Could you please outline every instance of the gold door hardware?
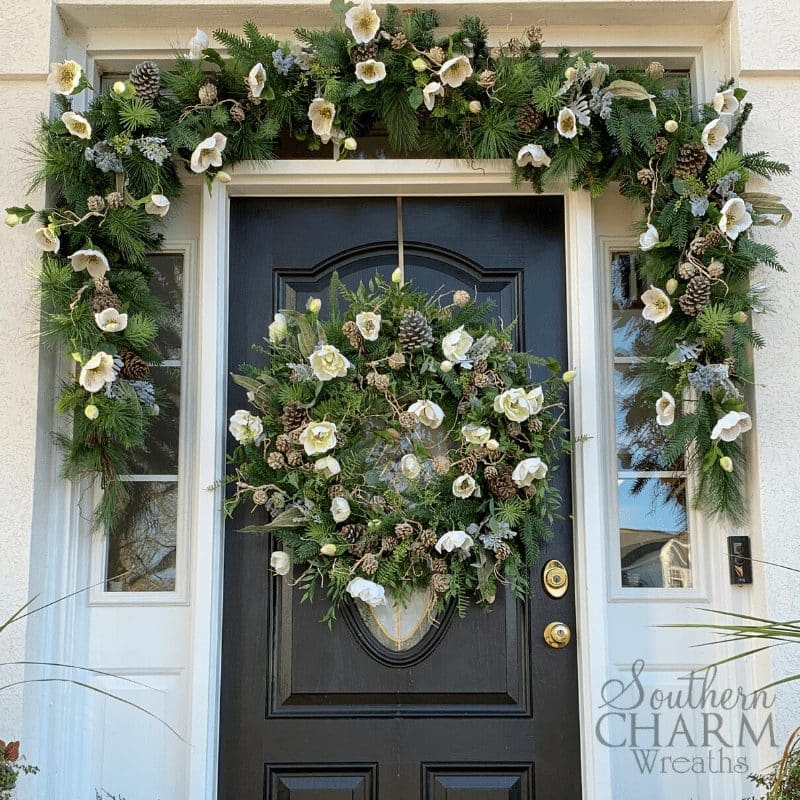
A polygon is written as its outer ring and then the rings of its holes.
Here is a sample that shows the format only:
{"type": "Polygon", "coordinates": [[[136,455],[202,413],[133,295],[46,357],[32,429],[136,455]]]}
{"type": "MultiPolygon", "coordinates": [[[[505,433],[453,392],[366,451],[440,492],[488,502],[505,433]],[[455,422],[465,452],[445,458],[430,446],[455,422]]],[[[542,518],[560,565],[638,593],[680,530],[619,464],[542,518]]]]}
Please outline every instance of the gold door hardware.
{"type": "Polygon", "coordinates": [[[555,621],[548,624],[544,631],[544,639],[548,646],[555,649],[561,649],[567,646],[571,640],[572,636],[570,628],[564,623],[559,621],[555,621]]]}
{"type": "Polygon", "coordinates": [[[557,560],[550,560],[545,564],[543,572],[543,583],[545,590],[551,597],[560,598],[566,594],[569,586],[569,578],[567,570],[564,564],[557,560]]]}

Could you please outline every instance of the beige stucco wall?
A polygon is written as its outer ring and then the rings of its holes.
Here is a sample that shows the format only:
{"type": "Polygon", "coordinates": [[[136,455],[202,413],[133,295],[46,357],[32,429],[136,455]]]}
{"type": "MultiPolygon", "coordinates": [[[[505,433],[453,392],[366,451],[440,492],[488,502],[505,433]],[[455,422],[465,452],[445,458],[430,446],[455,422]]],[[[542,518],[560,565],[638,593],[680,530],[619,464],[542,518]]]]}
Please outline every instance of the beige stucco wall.
{"type": "MultiPolygon", "coordinates": [[[[40,375],[37,338],[37,304],[31,270],[37,255],[27,232],[1,229],[0,261],[4,283],[0,298],[0,395],[3,399],[3,445],[0,454],[0,617],[7,615],[38,590],[37,578],[31,579],[30,559],[32,519],[41,495],[36,493],[35,477],[48,474],[49,464],[36,466],[35,453],[42,455],[52,423],[49,373],[40,375]]],[[[797,513],[800,502],[800,482],[796,477],[798,394],[800,360],[797,356],[800,319],[800,248],[796,223],[788,229],[757,232],[759,238],[775,243],[781,252],[788,275],[766,275],[773,314],[757,319],[769,347],[755,356],[757,383],[754,390],[757,419],[757,452],[754,464],[755,490],[760,506],[752,531],[765,560],[800,566],[797,513]]],[[[741,0],[734,4],[684,0],[680,3],[654,0],[615,3],[606,20],[619,24],[652,19],[654,25],[696,13],[696,21],[732,29],[731,54],[756,108],[747,132],[747,149],[763,149],[800,167],[800,64],[796,22],[798,0],[741,0]]],[[[128,13],[133,3],[67,0],[60,15],[53,0],[0,0],[0,102],[5,114],[0,136],[0,206],[18,202],[30,168],[20,154],[35,129],[36,115],[48,111],[49,97],[43,85],[51,51],[62,57],[61,42],[66,30],[76,43],[83,34],[78,20],[95,19],[112,26],[116,15],[131,35],[120,37],[133,49],[143,12],[128,13]]],[[[195,24],[215,16],[234,26],[252,11],[269,18],[268,4],[161,2],[152,0],[146,18],[163,30],[162,47],[181,41],[195,24]]],[[[543,19],[557,12],[561,26],[569,24],[569,13],[589,13],[601,21],[607,0],[583,0],[580,12],[570,12],[571,3],[482,3],[496,19],[543,19]]],[[[769,567],[760,573],[767,614],[777,618],[796,619],[800,614],[797,574],[769,567]]],[[[22,693],[0,692],[0,738],[13,738],[22,727],[22,693]]],[[[25,658],[25,624],[19,624],[0,635],[0,662],[25,658]]],[[[777,714],[785,732],[800,722],[800,691],[795,687],[785,687],[777,714]]],[[[774,182],[774,186],[800,214],[800,172],[774,182]]],[[[796,670],[797,652],[786,648],[774,658],[777,677],[796,670]]],[[[275,27],[299,24],[302,20],[281,17],[275,27]]],[[[0,682],[21,674],[1,667],[0,682]]],[[[41,202],[41,196],[30,198],[33,205],[41,202]]],[[[284,8],[303,4],[285,2],[284,8]]]]}

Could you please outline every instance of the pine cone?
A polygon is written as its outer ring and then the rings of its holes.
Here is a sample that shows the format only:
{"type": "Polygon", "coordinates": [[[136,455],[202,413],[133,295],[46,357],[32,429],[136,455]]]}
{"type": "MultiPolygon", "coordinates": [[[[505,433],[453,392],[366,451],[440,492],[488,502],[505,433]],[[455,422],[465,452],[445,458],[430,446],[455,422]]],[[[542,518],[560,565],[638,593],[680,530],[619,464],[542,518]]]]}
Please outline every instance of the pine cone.
{"type": "Polygon", "coordinates": [[[431,579],[431,587],[436,593],[441,594],[447,592],[450,588],[450,577],[445,574],[434,574],[431,579]]]}
{"type": "Polygon", "coordinates": [[[234,103],[229,110],[229,114],[232,120],[238,123],[244,122],[246,114],[244,107],[238,103],[234,103]]]}
{"type": "Polygon", "coordinates": [[[512,479],[512,468],[507,465],[493,468],[491,477],[489,477],[490,469],[485,470],[485,474],[489,491],[492,495],[502,500],[509,499],[517,494],[517,488],[512,479]]]}
{"type": "Polygon", "coordinates": [[[500,460],[503,455],[499,448],[492,450],[484,447],[476,452],[476,455],[481,462],[488,463],[494,463],[500,460]]]}
{"type": "Polygon", "coordinates": [[[522,132],[526,134],[532,133],[538,129],[544,120],[545,116],[538,108],[531,103],[526,103],[520,107],[517,113],[515,121],[516,127],[522,132]]]}
{"type": "Polygon", "coordinates": [[[511,548],[508,544],[504,542],[500,542],[494,550],[497,561],[504,561],[511,556],[512,552],[511,548]]]}
{"type": "Polygon", "coordinates": [[[147,102],[152,103],[156,100],[159,92],[161,79],[159,66],[154,62],[147,60],[136,65],[130,73],[129,77],[130,81],[134,88],[137,96],[147,102]]]}
{"type": "Polygon", "coordinates": [[[218,97],[218,91],[216,85],[210,82],[207,82],[201,86],[198,92],[198,98],[201,104],[205,106],[210,106],[216,104],[218,97]]]}
{"type": "Polygon", "coordinates": [[[344,323],[342,327],[342,332],[350,344],[355,349],[361,349],[364,342],[363,338],[355,322],[351,320],[344,323]]]}
{"type": "Polygon", "coordinates": [[[413,533],[413,526],[409,523],[403,522],[395,525],[394,528],[394,532],[398,539],[404,540],[410,537],[413,533]]]}
{"type": "Polygon", "coordinates": [[[92,195],[87,198],[87,210],[90,212],[97,213],[102,212],[105,208],[106,203],[104,198],[99,195],[92,195]]]}
{"type": "Polygon", "coordinates": [[[367,43],[354,45],[354,46],[350,52],[350,57],[351,61],[354,65],[375,58],[378,54],[378,43],[374,40],[367,43]]]}
{"type": "Polygon", "coordinates": [[[287,453],[285,457],[287,462],[290,467],[298,467],[302,465],[303,461],[303,455],[298,451],[294,450],[287,453]]]}
{"type": "Polygon", "coordinates": [[[438,65],[442,65],[446,59],[446,54],[442,47],[435,46],[430,48],[427,54],[431,61],[438,65]]]}
{"type": "Polygon", "coordinates": [[[505,354],[511,353],[513,349],[512,341],[506,340],[501,340],[497,345],[498,352],[505,354]]]}
{"type": "Polygon", "coordinates": [[[305,424],[307,420],[307,413],[299,401],[294,401],[284,408],[281,418],[282,423],[285,431],[290,431],[296,429],[305,424]]]}
{"type": "Polygon", "coordinates": [[[293,443],[291,437],[285,434],[279,434],[276,439],[275,446],[278,451],[282,453],[288,453],[292,448],[293,443]]]}
{"type": "Polygon", "coordinates": [[[648,167],[640,169],[637,173],[637,178],[642,186],[648,186],[652,181],[654,177],[653,170],[648,167]]]}
{"type": "Polygon", "coordinates": [[[373,575],[378,569],[380,561],[377,555],[373,553],[366,553],[363,557],[360,563],[361,570],[367,575],[373,575]]]}
{"type": "Polygon", "coordinates": [[[528,427],[531,432],[537,433],[541,431],[543,427],[543,421],[537,415],[528,419],[528,427]]]}
{"type": "Polygon", "coordinates": [[[132,351],[128,350],[120,350],[118,354],[123,361],[123,365],[119,373],[119,377],[123,379],[133,381],[145,380],[150,376],[150,371],[146,362],[138,355],[132,351]]]}
{"type": "Polygon", "coordinates": [[[491,89],[495,85],[496,79],[496,74],[494,71],[486,69],[481,72],[478,78],[478,85],[485,89],[491,89]]]}
{"type": "Polygon", "coordinates": [[[472,372],[470,379],[473,386],[479,389],[485,388],[490,385],[490,378],[488,374],[480,372],[472,372]]]}
{"type": "Polygon", "coordinates": [[[452,468],[452,462],[448,456],[437,456],[432,461],[435,472],[440,475],[446,474],[452,468]]]}
{"type": "Polygon", "coordinates": [[[531,44],[541,43],[543,39],[543,32],[540,26],[533,25],[528,27],[525,31],[525,35],[528,40],[531,44]]]}
{"type": "Polygon", "coordinates": [[[387,357],[387,363],[391,370],[397,370],[402,368],[406,363],[406,358],[402,352],[396,352],[387,357]]]}
{"type": "Polygon", "coordinates": [[[408,40],[404,32],[400,31],[392,36],[391,40],[390,45],[393,50],[401,50],[408,44],[408,40]]]}
{"type": "Polygon", "coordinates": [[[688,280],[693,277],[696,272],[696,268],[695,265],[688,261],[680,264],[678,268],[678,274],[680,278],[684,280],[688,280]]]}
{"type": "Polygon", "coordinates": [[[344,540],[350,544],[357,542],[360,539],[366,534],[366,526],[361,523],[349,523],[342,526],[340,530],[340,534],[344,540]]]}
{"type": "Polygon", "coordinates": [[[707,268],[707,272],[710,278],[717,280],[721,279],[724,273],[724,264],[719,261],[713,261],[707,268]]]}
{"type": "Polygon", "coordinates": [[[331,500],[337,497],[347,497],[347,492],[346,487],[342,484],[332,484],[328,489],[328,496],[331,500]]]}
{"type": "Polygon", "coordinates": [[[706,275],[699,273],[692,277],[687,286],[685,293],[679,299],[679,304],[683,312],[688,316],[696,316],[709,304],[711,289],[711,281],[706,275]]]}
{"type": "Polygon", "coordinates": [[[704,253],[708,248],[713,247],[720,243],[724,239],[724,234],[716,227],[708,231],[708,233],[698,242],[697,251],[700,253],[704,253]]]}
{"type": "Polygon", "coordinates": [[[698,176],[702,171],[707,161],[708,156],[702,145],[692,144],[686,144],[681,147],[675,163],[672,169],[672,173],[677,176],[681,175],[698,176]]]}
{"type": "Polygon", "coordinates": [[[254,505],[263,506],[267,504],[268,500],[268,494],[265,488],[259,488],[254,490],[252,496],[252,501],[254,505]]]}
{"type": "Polygon", "coordinates": [[[433,547],[438,540],[436,533],[433,529],[423,529],[418,538],[417,541],[422,548],[429,549],[433,547]]]}
{"type": "Polygon", "coordinates": [[[661,136],[657,136],[654,141],[654,148],[657,155],[663,155],[667,150],[669,145],[668,141],[665,137],[661,136]]]}
{"type": "Polygon", "coordinates": [[[381,541],[381,549],[387,552],[393,552],[397,546],[398,542],[397,538],[393,536],[384,536],[381,541]]]}
{"type": "Polygon", "coordinates": [[[97,314],[109,308],[113,308],[119,311],[122,307],[120,299],[116,294],[109,289],[102,291],[96,290],[91,300],[91,308],[93,313],[97,314]]]}
{"type": "Polygon", "coordinates": [[[375,372],[371,372],[367,374],[367,384],[374,387],[380,391],[386,392],[389,389],[390,379],[388,375],[382,374],[375,372]]]}
{"type": "Polygon", "coordinates": [[[406,411],[400,413],[399,420],[401,427],[407,430],[413,430],[417,426],[418,422],[417,417],[413,413],[406,411]]]}
{"type": "Polygon", "coordinates": [[[521,435],[521,427],[518,422],[508,421],[506,424],[506,429],[508,434],[513,437],[521,435]]]}
{"type": "Polygon", "coordinates": [[[124,207],[124,195],[122,192],[114,191],[108,194],[105,199],[109,209],[118,209],[124,207]]]}
{"type": "Polygon", "coordinates": [[[398,338],[404,350],[411,351],[432,346],[434,341],[433,332],[423,314],[416,310],[408,310],[403,316],[398,327],[398,338]]]}
{"type": "Polygon", "coordinates": [[[366,551],[368,543],[366,539],[360,539],[353,543],[348,546],[348,552],[357,557],[363,556],[366,551]]]}
{"type": "Polygon", "coordinates": [[[474,475],[478,465],[478,458],[473,454],[469,454],[459,461],[459,467],[464,474],[474,475]]]}
{"type": "Polygon", "coordinates": [[[432,573],[436,574],[440,574],[445,573],[448,571],[447,561],[443,558],[433,558],[431,564],[431,569],[432,573]]]}
{"type": "Polygon", "coordinates": [[[274,470],[279,470],[285,468],[286,464],[286,460],[284,454],[274,451],[268,454],[266,460],[268,466],[274,470]]]}
{"type": "Polygon", "coordinates": [[[659,61],[652,61],[645,69],[645,73],[650,77],[656,80],[661,80],[665,74],[665,68],[659,61]]]}

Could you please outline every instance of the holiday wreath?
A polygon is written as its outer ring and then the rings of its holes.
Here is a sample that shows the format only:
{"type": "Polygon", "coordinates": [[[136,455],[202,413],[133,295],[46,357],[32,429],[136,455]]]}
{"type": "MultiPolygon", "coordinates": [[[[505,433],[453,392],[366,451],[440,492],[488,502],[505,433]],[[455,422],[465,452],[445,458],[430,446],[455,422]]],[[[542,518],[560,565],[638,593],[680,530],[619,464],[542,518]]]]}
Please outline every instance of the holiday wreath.
{"type": "MultiPolygon", "coordinates": [[[[543,53],[541,29],[534,27],[507,43],[491,45],[481,19],[464,17],[453,31],[439,35],[437,12],[388,7],[382,19],[367,0],[357,4],[333,0],[343,23],[326,31],[296,30],[296,42],[280,42],[247,23],[242,37],[216,30],[223,52],[210,47],[207,34],[198,31],[168,72],[149,61],[78,109],[72,100],[90,86],[78,63],[55,63],[47,81],[61,107],[57,118],[43,121],[34,149],[40,165],[35,181],[50,181],[52,205],[38,212],[29,206],[7,208],[7,225],[37,220],[35,238],[43,252],[40,280],[44,339],[65,346],[78,364],[58,398],[58,410],[73,415],[71,434],[62,436],[67,477],[100,476],[104,491],[96,513],[97,524],[111,531],[127,491],[120,480],[159,406],[148,366],[160,358],[155,344],[162,308],[150,291],[148,257],[160,244],[159,224],[180,192],[183,166],[212,183],[232,180],[226,166],[278,156],[292,138],[314,150],[332,142],[339,158],[358,155],[357,137],[384,126],[390,150],[469,159],[512,158],[514,180],[537,189],[556,179],[597,196],[611,183],[646,207],[636,260],[646,323],[642,376],[655,419],[667,437],[662,462],[674,465],[686,456],[697,476],[695,503],[706,512],[741,521],[746,512],[743,489],[744,453],[741,435],[752,427],[744,391],[753,379],[748,349],[764,345],[749,316],[764,305],[750,276],[761,263],[779,269],[775,248],[752,240],[750,226],[788,220],[788,210],[772,196],[748,191],[750,177],[787,173],[788,167],[762,152],[742,153],[742,130],[752,110],[743,90],[727,82],[707,104],[694,105],[686,82],[672,82],[657,61],[642,68],[608,65],[588,53],[543,53]]],[[[468,536],[469,516],[499,547],[484,546],[519,591],[522,552],[501,535],[520,519],[515,504],[532,505],[537,514],[552,504],[542,481],[520,487],[506,473],[515,458],[545,456],[545,441],[534,438],[527,449],[506,428],[495,452],[480,446],[481,493],[453,505],[450,476],[434,472],[430,483],[452,515],[448,525],[468,536]],[[514,498],[497,495],[497,487],[514,485],[514,498]],[[490,464],[488,452],[501,453],[500,466],[490,464]]],[[[434,382],[451,404],[475,381],[492,380],[490,392],[518,389],[496,359],[520,360],[493,348],[484,368],[438,376],[429,370],[412,379],[409,369],[431,364],[431,349],[391,351],[407,358],[405,385],[392,369],[374,371],[367,365],[395,340],[384,335],[373,343],[359,330],[366,348],[352,348],[352,381],[372,379],[364,398],[387,403],[395,390],[405,403],[415,379],[434,382]]],[[[420,540],[442,539],[430,515],[401,521],[388,483],[381,543],[369,538],[369,555],[377,559],[374,544],[400,565],[420,540]]],[[[280,486],[279,475],[321,493],[321,474],[288,464],[301,452],[277,447],[278,423],[271,407],[260,423],[269,432],[263,481],[280,486]]],[[[400,306],[421,314],[440,336],[446,334],[444,313],[398,288],[369,301],[387,308],[385,330],[400,334],[400,306]]],[[[327,509],[307,540],[284,528],[285,539],[294,538],[296,561],[313,562],[334,514],[327,509]]],[[[363,574],[375,574],[373,558],[350,552],[362,539],[337,527],[336,552],[363,574]]],[[[324,422],[305,393],[323,384],[297,382],[297,411],[324,422]]],[[[485,599],[491,592],[490,572],[471,572],[469,579],[485,599]]],[[[299,317],[289,316],[289,342],[308,333],[299,317]]],[[[484,394],[480,411],[468,410],[465,423],[484,427],[484,394]]],[[[487,333],[476,318],[465,329],[476,343],[487,333]]],[[[339,508],[362,502],[345,483],[339,508]]],[[[387,579],[393,592],[403,595],[399,571],[387,579]]],[[[255,450],[246,450],[246,469],[255,469],[255,450]]],[[[477,453],[463,451],[458,457],[470,467],[477,453]]],[[[466,563],[450,558],[450,577],[466,563]]],[[[298,377],[311,364],[296,356],[298,377]]],[[[289,369],[279,350],[274,369],[289,369]]],[[[424,494],[416,499],[420,509],[432,507],[424,494]]],[[[449,425],[465,417],[450,408],[449,425]]],[[[348,448],[361,435],[350,426],[348,448]]],[[[348,524],[369,524],[371,512],[348,524]]],[[[345,334],[322,328],[335,341],[345,334]]],[[[507,340],[494,331],[497,349],[507,340]]],[[[544,435],[525,427],[524,437],[544,435]]]]}
{"type": "Polygon", "coordinates": [[[414,588],[431,587],[441,602],[454,599],[463,613],[472,594],[482,602],[493,602],[499,580],[521,598],[528,592],[528,572],[561,498],[547,477],[569,445],[562,422],[564,408],[557,391],[574,375],[561,375],[558,364],[513,351],[510,333],[486,322],[488,306],[475,303],[463,289],[435,299],[401,284],[399,268],[388,287],[377,276],[368,287],[349,292],[334,276],[329,320],[319,319],[320,299],[310,299],[306,313],[282,311],[269,326],[267,367],[236,376],[259,415],[240,409],[230,419],[230,432],[240,444],[232,456],[237,466],[237,492],[230,506],[244,498],[265,509],[271,520],[248,531],[275,531],[292,555],[280,549],[272,555],[272,567],[281,574],[288,573],[291,561],[308,566],[300,579],[308,593],[322,583],[336,606],[346,592],[372,605],[385,602],[385,592],[402,601],[414,588]],[[531,369],[548,367],[544,381],[531,384],[531,369]],[[340,320],[337,293],[346,301],[346,311],[340,320]]]}

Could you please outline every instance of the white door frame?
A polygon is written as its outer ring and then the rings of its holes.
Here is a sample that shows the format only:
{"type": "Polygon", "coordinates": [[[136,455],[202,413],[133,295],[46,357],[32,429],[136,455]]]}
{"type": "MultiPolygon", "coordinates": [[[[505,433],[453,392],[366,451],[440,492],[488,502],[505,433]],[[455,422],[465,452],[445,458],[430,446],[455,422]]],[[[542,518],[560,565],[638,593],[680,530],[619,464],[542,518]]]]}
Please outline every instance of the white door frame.
{"type": "MultiPolygon", "coordinates": [[[[194,497],[193,518],[197,521],[192,552],[191,698],[189,796],[195,800],[216,800],[217,793],[224,522],[222,513],[223,491],[218,482],[225,472],[228,301],[229,201],[232,196],[485,196],[529,193],[527,188],[513,189],[509,164],[502,162],[408,160],[284,161],[265,166],[247,163],[237,167],[231,185],[214,184],[212,193],[203,192],[201,218],[198,317],[203,321],[199,335],[196,442],[198,456],[193,474],[185,476],[194,497]]],[[[583,800],[602,800],[604,787],[610,786],[610,753],[597,745],[593,732],[596,700],[606,676],[606,591],[607,587],[606,546],[595,521],[608,519],[602,490],[608,432],[602,432],[604,414],[597,349],[602,338],[598,310],[605,301],[597,263],[592,201],[588,194],[556,186],[546,193],[564,197],[569,366],[579,372],[571,388],[571,427],[573,434],[592,437],[577,448],[573,459],[573,494],[574,578],[576,607],[583,800]]]]}

